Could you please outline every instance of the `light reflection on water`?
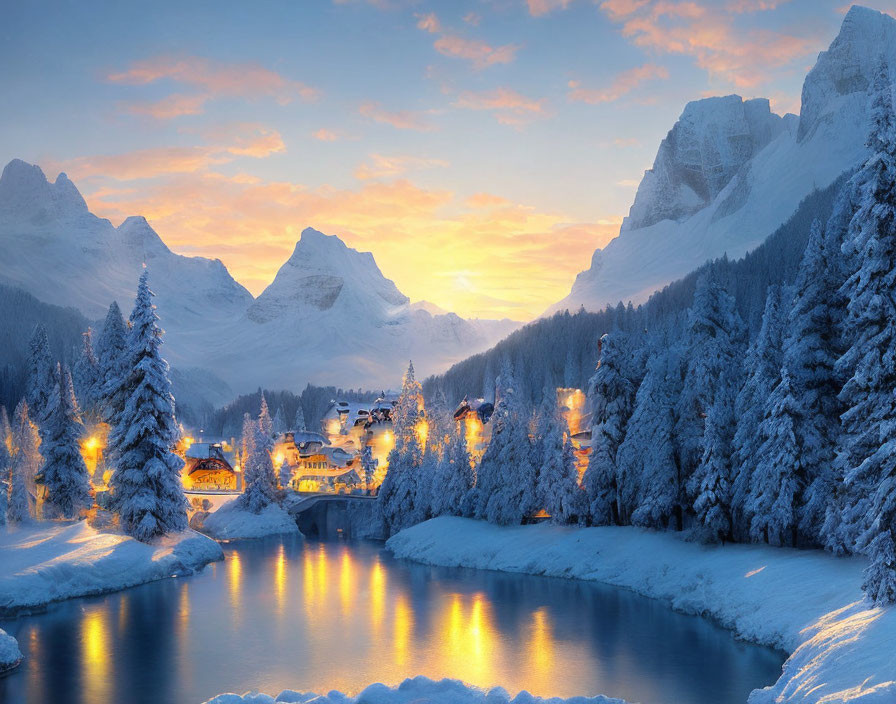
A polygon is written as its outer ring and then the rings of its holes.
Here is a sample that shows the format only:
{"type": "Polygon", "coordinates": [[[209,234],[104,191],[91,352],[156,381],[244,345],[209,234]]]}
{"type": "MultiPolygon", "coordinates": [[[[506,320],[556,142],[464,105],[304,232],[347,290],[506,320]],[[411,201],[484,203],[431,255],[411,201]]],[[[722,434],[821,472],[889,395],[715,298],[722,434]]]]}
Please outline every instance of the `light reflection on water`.
{"type": "Polygon", "coordinates": [[[101,704],[108,702],[200,702],[220,692],[256,689],[274,694],[286,688],[324,692],[334,689],[353,692],[374,681],[397,683],[407,676],[454,677],[485,687],[499,685],[514,693],[522,688],[541,695],[573,696],[603,693],[649,704],[725,704],[745,701],[751,688],[769,684],[778,676],[782,655],[734,641],[728,633],[703,620],[673,613],[664,605],[618,589],[567,580],[423,566],[394,560],[377,545],[303,541],[288,538],[225,546],[228,559],[191,578],[162,581],[101,598],[61,603],[45,614],[0,623],[18,638],[27,658],[24,667],[0,682],[0,701],[36,703],[64,694],[66,703],[101,704]]]}

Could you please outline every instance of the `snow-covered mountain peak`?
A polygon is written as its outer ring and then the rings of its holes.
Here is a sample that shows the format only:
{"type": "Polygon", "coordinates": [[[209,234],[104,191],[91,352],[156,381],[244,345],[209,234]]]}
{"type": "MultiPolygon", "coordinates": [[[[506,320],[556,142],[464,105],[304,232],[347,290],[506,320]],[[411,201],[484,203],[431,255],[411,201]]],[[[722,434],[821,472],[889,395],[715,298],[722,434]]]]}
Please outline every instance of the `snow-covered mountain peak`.
{"type": "Polygon", "coordinates": [[[839,33],[804,80],[801,115],[773,116],[765,100],[742,101],[736,95],[690,103],[659,149],[653,170],[647,172],[619,236],[593,255],[590,269],[578,274],[569,296],[547,310],[601,309],[620,300],[641,303],[657,290],[709,260],[724,255],[739,257],[759,245],[794,213],[801,200],[817,189],[825,188],[846,171],[862,163],[866,156],[871,81],[883,58],[889,62],[892,80],[896,75],[896,20],[886,14],[856,6],[847,13],[839,33]]]}
{"type": "Polygon", "coordinates": [[[653,167],[645,173],[630,211],[622,226],[623,231],[647,227],[663,220],[681,220],[706,207],[721,191],[747,162],[785,129],[785,120],[770,111],[769,101],[765,99],[744,100],[736,95],[701,99],[688,103],[678,121],[660,145],[653,167]]]}
{"type": "Polygon", "coordinates": [[[74,184],[61,172],[54,183],[49,182],[39,166],[30,164],[19,159],[13,159],[4,167],[0,180],[0,209],[16,213],[18,217],[31,220],[49,217],[75,217],[89,213],[86,203],[74,184]]]}
{"type": "Polygon", "coordinates": [[[378,317],[391,314],[393,308],[405,306],[410,300],[400,292],[392,281],[384,277],[370,252],[360,252],[347,246],[339,237],[322,233],[312,228],[305,228],[290,257],[279,270],[274,280],[262,293],[248,311],[249,318],[257,322],[266,322],[285,315],[302,315],[311,311],[327,311],[334,307],[378,317]]]}
{"type": "Polygon", "coordinates": [[[123,221],[117,229],[122,239],[135,253],[143,252],[144,262],[160,256],[168,256],[172,253],[148,222],[144,216],[130,216],[123,221]]]}
{"type": "Polygon", "coordinates": [[[865,127],[864,117],[869,87],[882,59],[888,61],[892,72],[896,58],[896,21],[893,17],[865,7],[855,5],[846,14],[839,33],[827,50],[820,53],[816,64],[806,78],[802,92],[802,105],[798,137],[801,141],[813,135],[817,130],[842,116],[853,116],[858,126],[865,127]]]}

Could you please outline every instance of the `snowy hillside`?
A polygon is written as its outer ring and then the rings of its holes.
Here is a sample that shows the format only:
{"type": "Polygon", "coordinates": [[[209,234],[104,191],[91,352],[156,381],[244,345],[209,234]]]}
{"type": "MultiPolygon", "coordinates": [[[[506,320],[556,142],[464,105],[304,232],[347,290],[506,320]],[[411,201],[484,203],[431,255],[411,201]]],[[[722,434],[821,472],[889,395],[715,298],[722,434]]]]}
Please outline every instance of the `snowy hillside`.
{"type": "Polygon", "coordinates": [[[75,186],[63,173],[51,184],[38,167],[15,159],[4,168],[0,182],[0,282],[21,288],[47,303],[76,307],[90,319],[102,319],[109,304],[116,299],[126,312],[132,303],[139,273],[146,264],[166,334],[165,356],[174,367],[212,372],[238,393],[262,386],[297,388],[310,381],[357,387],[389,387],[399,379],[409,357],[418,359],[427,373],[439,371],[469,355],[488,348],[519,325],[511,321],[467,320],[423,306],[412,306],[391,280],[384,278],[371,255],[348,248],[340,239],[307,229],[269,287],[256,299],[230,276],[222,261],[174,254],[143,217],[129,217],[118,227],[92,214],[75,186]]]}
{"type": "Polygon", "coordinates": [[[723,256],[738,257],[756,247],[793,213],[801,200],[815,189],[826,187],[843,172],[859,164],[865,155],[870,81],[884,51],[892,67],[896,61],[896,19],[866,8],[854,7],[846,15],[839,34],[808,75],[803,86],[801,116],[779,118],[766,111],[767,103],[761,100],[743,101],[736,96],[705,99],[689,104],[660,147],[653,169],[645,173],[634,203],[618,237],[593,255],[591,267],[579,274],[569,295],[547,311],[587,309],[597,310],[621,300],[643,302],[650,294],[708,259],[723,256]]]}

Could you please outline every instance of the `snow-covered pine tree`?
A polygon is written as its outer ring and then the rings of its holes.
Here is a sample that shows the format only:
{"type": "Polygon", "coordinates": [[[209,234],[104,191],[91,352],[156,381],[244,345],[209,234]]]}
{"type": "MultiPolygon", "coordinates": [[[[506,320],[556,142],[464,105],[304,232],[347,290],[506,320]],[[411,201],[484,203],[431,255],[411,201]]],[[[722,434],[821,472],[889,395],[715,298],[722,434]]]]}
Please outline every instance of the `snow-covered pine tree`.
{"type": "MultiPolygon", "coordinates": [[[[879,489],[896,475],[896,445],[893,441],[893,430],[896,425],[896,357],[893,352],[896,347],[896,124],[888,66],[883,62],[875,78],[868,146],[871,156],[851,180],[856,206],[843,246],[843,251],[852,270],[842,289],[848,302],[845,328],[849,333],[848,347],[836,363],[837,370],[846,381],[839,395],[842,405],[840,447],[835,463],[835,481],[842,481],[846,489],[826,522],[825,533],[827,546],[838,553],[854,549],[868,550],[875,543],[871,562],[892,560],[892,533],[896,527],[883,521],[886,503],[879,489]]],[[[866,575],[866,593],[875,596],[887,592],[887,570],[874,563],[866,575]]]]}
{"type": "Polygon", "coordinates": [[[362,451],[360,461],[363,475],[362,478],[365,484],[365,490],[369,493],[375,480],[375,476],[378,465],[378,460],[373,457],[371,445],[366,445],[362,451]]]}
{"type": "Polygon", "coordinates": [[[557,391],[547,382],[542,391],[542,398],[541,403],[529,422],[531,430],[530,454],[532,466],[534,471],[535,493],[535,511],[544,508],[544,498],[539,489],[540,481],[540,474],[547,460],[547,449],[546,444],[552,428],[554,417],[558,412],[557,391]]]}
{"type": "Polygon", "coordinates": [[[303,409],[302,405],[300,401],[297,407],[295,418],[293,424],[295,431],[300,432],[306,430],[306,423],[303,409]]]}
{"type": "Polygon", "coordinates": [[[275,437],[283,434],[287,430],[283,416],[282,407],[278,407],[272,422],[272,430],[275,437]]]}
{"type": "Polygon", "coordinates": [[[52,360],[47,332],[42,324],[36,325],[29,343],[27,362],[27,370],[26,399],[28,403],[30,416],[37,423],[40,430],[48,409],[48,405],[56,383],[55,372],[56,365],[52,360]]]}
{"type": "Polygon", "coordinates": [[[258,421],[259,427],[266,436],[273,439],[274,435],[274,425],[265,396],[262,393],[261,398],[261,406],[258,421]]]}
{"type": "Polygon", "coordinates": [[[539,425],[545,428],[541,442],[542,452],[536,487],[537,506],[543,508],[551,517],[551,523],[566,524],[581,517],[584,507],[583,493],[578,485],[578,470],[567,424],[557,406],[555,393],[551,393],[546,396],[554,401],[542,405],[540,414],[547,415],[547,419],[539,418],[539,425]]]}
{"type": "MultiPolygon", "coordinates": [[[[128,356],[128,327],[123,318],[118,304],[114,301],[109,307],[100,336],[97,341],[97,360],[99,367],[98,391],[100,414],[112,430],[118,425],[128,397],[128,389],[126,384],[130,371],[128,356]]],[[[115,466],[118,449],[115,444],[116,438],[111,434],[104,452],[107,465],[115,466]]]]}
{"type": "Polygon", "coordinates": [[[379,491],[379,499],[384,517],[391,531],[395,532],[414,523],[416,519],[414,501],[416,494],[416,486],[417,474],[423,459],[423,452],[417,436],[417,428],[422,416],[421,412],[422,394],[421,385],[416,381],[413,363],[410,361],[408,369],[404,376],[400,395],[390,414],[394,445],[387,458],[388,464],[386,475],[379,491]]]}
{"type": "Polygon", "coordinates": [[[777,286],[770,286],[767,291],[765,306],[758,335],[749,348],[744,363],[744,379],[735,401],[736,428],[732,445],[732,471],[733,479],[731,505],[732,519],[732,531],[735,539],[741,541],[749,540],[752,515],[747,506],[751,480],[759,447],[758,437],[760,424],[764,416],[765,404],[779,381],[782,362],[782,350],[783,310],[781,289],[777,286]]]}
{"type": "Polygon", "coordinates": [[[247,444],[247,456],[244,471],[245,488],[240,500],[244,507],[256,514],[274,501],[277,479],[272,456],[274,446],[273,435],[273,423],[263,394],[258,420],[243,429],[251,439],[247,444]]]}
{"type": "Polygon", "coordinates": [[[589,391],[592,414],[592,429],[591,454],[583,480],[583,484],[589,504],[589,518],[594,525],[610,525],[619,523],[617,485],[617,452],[624,438],[626,425],[633,411],[636,388],[623,372],[622,355],[617,341],[623,337],[621,332],[602,335],[599,344],[599,360],[596,372],[589,381],[589,391]]]}
{"type": "Polygon", "coordinates": [[[458,424],[450,436],[442,458],[442,462],[444,482],[439,493],[440,499],[437,505],[436,515],[466,515],[466,501],[475,482],[475,478],[467,445],[463,424],[458,424]]]}
{"type": "Polygon", "coordinates": [[[281,463],[278,472],[279,487],[284,490],[289,489],[292,478],[292,468],[285,456],[281,463]]]}
{"type": "Polygon", "coordinates": [[[426,416],[427,432],[423,460],[417,476],[415,505],[417,506],[417,520],[421,521],[436,515],[435,510],[440,501],[440,497],[443,491],[445,478],[442,474],[442,460],[450,432],[449,413],[446,399],[441,389],[436,389],[426,407],[426,416]]]}
{"type": "Polygon", "coordinates": [[[789,371],[785,367],[782,371],[782,378],[769,399],[769,409],[761,424],[759,433],[761,444],[755,459],[756,467],[751,478],[751,486],[748,502],[748,512],[752,517],[750,533],[752,540],[778,546],[793,546],[797,538],[797,508],[805,483],[806,469],[803,453],[795,433],[795,428],[801,423],[803,410],[797,403],[793,395],[789,371]]]}
{"type": "Polygon", "coordinates": [[[8,499],[10,486],[8,481],[11,474],[12,462],[12,447],[11,428],[5,406],[0,406],[0,526],[6,525],[7,517],[8,499]]]}
{"type": "Polygon", "coordinates": [[[735,308],[734,299],[727,291],[720,280],[714,266],[698,278],[693,303],[688,313],[687,333],[685,340],[685,374],[681,393],[676,406],[676,440],[682,477],[686,481],[696,469],[703,455],[706,417],[713,404],[720,385],[726,378],[739,373],[740,351],[744,335],[744,326],[735,308]]]}
{"type": "Polygon", "coordinates": [[[41,470],[42,482],[46,489],[45,517],[73,519],[91,506],[93,493],[86,465],[80,451],[79,442],[84,432],[74,391],[71,374],[67,368],[63,367],[46,422],[45,438],[41,446],[44,462],[41,470]]]}
{"type": "Polygon", "coordinates": [[[629,421],[625,438],[620,447],[617,456],[619,472],[619,511],[622,521],[648,527],[681,529],[685,493],[674,445],[675,401],[681,391],[681,363],[678,350],[668,347],[657,352],[648,363],[647,373],[636,394],[634,413],[629,421]]]}
{"type": "Polygon", "coordinates": [[[243,418],[239,445],[237,450],[238,454],[237,459],[243,474],[243,481],[245,485],[245,470],[255,439],[254,429],[255,423],[249,413],[244,413],[243,418]]]}
{"type": "Polygon", "coordinates": [[[79,356],[72,370],[72,379],[77,400],[82,413],[98,420],[98,407],[101,395],[99,389],[101,376],[98,362],[94,350],[92,339],[92,331],[89,327],[82,337],[82,348],[79,356]]]}
{"type": "Polygon", "coordinates": [[[835,307],[837,298],[830,293],[838,286],[836,279],[837,263],[828,249],[828,239],[817,219],[812,225],[808,241],[794,285],[794,297],[788,320],[786,337],[784,343],[783,363],[789,373],[790,385],[796,407],[800,409],[793,429],[805,472],[807,485],[801,496],[798,508],[798,543],[819,545],[823,542],[822,529],[832,489],[831,466],[835,455],[840,409],[837,397],[840,385],[834,370],[840,351],[838,328],[840,313],[835,307]]]}
{"type": "Polygon", "coordinates": [[[15,409],[12,433],[13,454],[7,515],[9,520],[16,523],[26,522],[31,519],[30,502],[28,485],[38,470],[42,461],[39,449],[40,441],[36,426],[31,421],[27,402],[24,398],[15,409]]]}
{"type": "Polygon", "coordinates": [[[732,485],[731,448],[734,432],[735,381],[730,378],[721,380],[714,402],[708,413],[703,441],[703,453],[700,464],[690,480],[689,494],[695,497],[693,508],[696,515],[696,525],[695,536],[703,542],[723,542],[731,536],[731,489],[732,485]]]}
{"type": "Polygon", "coordinates": [[[268,447],[269,437],[261,428],[257,421],[249,428],[252,435],[252,440],[248,447],[248,455],[245,463],[244,472],[245,488],[239,499],[241,505],[248,510],[257,514],[274,501],[276,480],[272,457],[268,447]]]}
{"type": "Polygon", "coordinates": [[[502,368],[499,385],[500,399],[491,420],[494,425],[490,442],[483,456],[480,470],[489,474],[493,483],[488,493],[485,505],[485,517],[490,522],[505,525],[518,525],[527,516],[537,510],[535,492],[535,470],[531,461],[531,448],[528,431],[528,413],[522,400],[518,394],[517,384],[510,361],[505,358],[502,368]]]}
{"type": "Polygon", "coordinates": [[[127,349],[128,371],[121,389],[127,400],[111,433],[112,443],[116,449],[114,471],[110,480],[112,506],[126,532],[144,543],[163,534],[185,530],[187,526],[187,504],[181,478],[183,460],[173,451],[179,434],[176,420],[167,363],[161,356],[162,332],[159,327],[146,270],[140,277],[135,305],[131,315],[127,349]]]}

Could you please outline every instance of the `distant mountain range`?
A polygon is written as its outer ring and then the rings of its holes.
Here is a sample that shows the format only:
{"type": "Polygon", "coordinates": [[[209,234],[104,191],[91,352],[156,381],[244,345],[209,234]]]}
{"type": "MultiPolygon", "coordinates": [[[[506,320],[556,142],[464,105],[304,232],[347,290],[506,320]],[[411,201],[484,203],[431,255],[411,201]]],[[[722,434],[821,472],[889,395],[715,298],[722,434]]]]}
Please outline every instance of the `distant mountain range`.
{"type": "Polygon", "coordinates": [[[736,258],[755,248],[792,215],[803,198],[816,189],[822,189],[865,159],[870,84],[882,57],[888,61],[892,75],[896,75],[896,21],[888,15],[855,5],[846,14],[840,31],[828,50],[822,53],[803,83],[801,116],[772,114],[767,99],[743,100],[737,95],[691,102],[661,144],[652,169],[646,172],[618,237],[594,253],[590,268],[579,274],[569,295],[546,311],[577,310],[581,305],[593,312],[621,301],[643,302],[656,291],[706,261],[726,255],[736,258]]]}
{"type": "MultiPolygon", "coordinates": [[[[143,217],[130,217],[117,227],[91,213],[74,184],[62,173],[50,184],[39,167],[15,160],[5,166],[0,182],[0,282],[22,288],[44,302],[75,307],[91,319],[99,319],[112,299],[129,308],[141,266],[147,265],[167,336],[165,354],[180,369],[208,370],[240,393],[260,386],[297,388],[309,382],[371,388],[395,386],[410,357],[426,376],[489,347],[520,326],[514,321],[466,320],[424,301],[413,303],[380,272],[372,255],[349,248],[339,239],[307,228],[272,283],[256,298],[232,278],[221,261],[174,254],[143,217]]],[[[599,310],[620,300],[638,302],[707,261],[721,256],[738,257],[754,249],[789,218],[808,194],[826,187],[865,158],[870,80],[883,56],[896,71],[896,20],[876,11],[854,6],[846,15],[838,36],[805,78],[800,116],[772,114],[768,100],[728,96],[691,102],[661,144],[652,169],[646,172],[618,237],[593,255],[591,267],[578,275],[569,295],[546,311],[599,310]]]]}
{"type": "Polygon", "coordinates": [[[39,167],[14,159],[4,168],[0,182],[0,282],[23,289],[46,303],[75,307],[90,319],[99,320],[113,299],[127,312],[134,296],[138,275],[145,263],[166,334],[165,355],[179,369],[208,370],[238,392],[262,386],[298,389],[309,381],[344,386],[385,387],[397,385],[410,357],[427,373],[436,372],[469,355],[486,349],[520,325],[512,321],[466,320],[426,304],[414,305],[380,272],[372,255],[349,248],[339,238],[306,228],[292,255],[266,290],[256,299],[234,279],[221,261],[174,254],[143,217],[129,217],[118,227],[92,214],[74,184],[63,173],[51,184],[39,167]]]}

